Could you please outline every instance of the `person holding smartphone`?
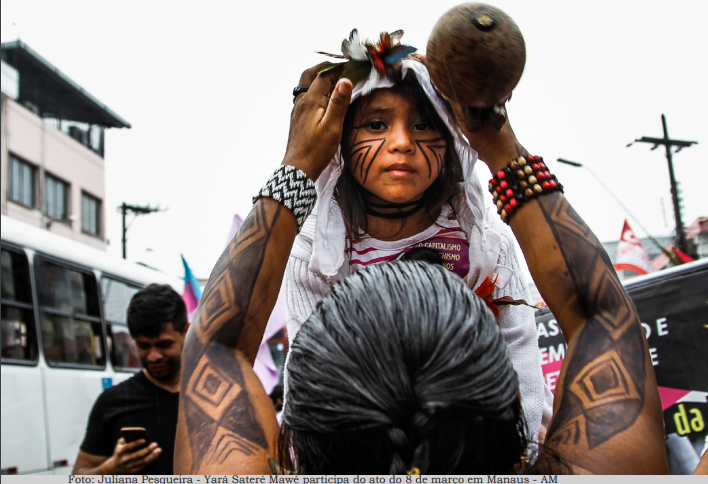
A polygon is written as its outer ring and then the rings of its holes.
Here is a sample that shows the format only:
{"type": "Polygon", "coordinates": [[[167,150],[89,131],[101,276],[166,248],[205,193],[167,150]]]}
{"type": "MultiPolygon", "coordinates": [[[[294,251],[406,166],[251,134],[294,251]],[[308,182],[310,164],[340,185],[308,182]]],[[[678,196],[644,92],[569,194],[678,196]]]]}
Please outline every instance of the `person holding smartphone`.
{"type": "Polygon", "coordinates": [[[185,304],[180,295],[167,285],[151,284],[134,295],[128,308],[127,321],[130,334],[135,341],[137,353],[143,369],[127,380],[104,391],[96,401],[90,415],[85,436],[72,473],[97,475],[128,474],[158,475],[173,474],[173,453],[178,412],[181,360],[181,355],[187,330],[189,326],[185,304]]]}

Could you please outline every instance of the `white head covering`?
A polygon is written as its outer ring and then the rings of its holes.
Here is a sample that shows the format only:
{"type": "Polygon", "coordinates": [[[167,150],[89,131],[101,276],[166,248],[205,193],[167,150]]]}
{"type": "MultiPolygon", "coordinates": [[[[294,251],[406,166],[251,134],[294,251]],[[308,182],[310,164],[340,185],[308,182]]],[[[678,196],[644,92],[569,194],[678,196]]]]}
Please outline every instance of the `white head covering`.
{"type": "MultiPolygon", "coordinates": [[[[339,150],[315,183],[318,199],[314,209],[317,219],[313,250],[309,265],[310,270],[330,280],[335,279],[344,263],[346,228],[341,210],[337,204],[332,202],[335,187],[344,167],[340,146],[339,150]]],[[[481,184],[473,172],[478,153],[468,145],[456,124],[453,116],[435,90],[432,85],[427,68],[419,61],[411,59],[403,59],[401,69],[403,79],[410,73],[416,76],[418,82],[452,135],[455,149],[461,163],[464,179],[464,186],[467,202],[474,217],[481,226],[485,218],[484,196],[481,184]]],[[[351,102],[366,93],[376,89],[392,87],[395,83],[387,77],[359,82],[353,89],[351,102]]]]}

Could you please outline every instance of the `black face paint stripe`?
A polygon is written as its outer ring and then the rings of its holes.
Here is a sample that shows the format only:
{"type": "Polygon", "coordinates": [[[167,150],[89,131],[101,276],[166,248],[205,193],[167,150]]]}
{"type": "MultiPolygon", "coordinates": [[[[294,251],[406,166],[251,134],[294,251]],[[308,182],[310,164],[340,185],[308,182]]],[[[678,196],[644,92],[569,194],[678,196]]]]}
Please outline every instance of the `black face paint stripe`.
{"type": "Polygon", "coordinates": [[[386,138],[377,138],[375,139],[365,140],[355,143],[352,147],[349,158],[353,159],[355,155],[359,155],[354,163],[352,171],[356,171],[358,166],[360,170],[360,175],[363,179],[362,184],[366,182],[371,165],[380,151],[381,147],[386,143],[386,138]],[[371,160],[366,168],[366,174],[364,170],[367,158],[372,149],[375,145],[375,142],[380,142],[371,160]]]}
{"type": "Polygon", "coordinates": [[[367,168],[365,175],[363,179],[362,184],[365,184],[368,177],[369,171],[373,163],[380,151],[386,141],[386,138],[383,138],[376,151],[370,161],[367,168]]]}
{"type": "Polygon", "coordinates": [[[351,148],[353,149],[357,146],[366,143],[368,143],[376,141],[386,140],[387,139],[383,137],[381,138],[377,138],[373,139],[363,140],[353,144],[351,148]]]}
{"type": "Polygon", "coordinates": [[[447,143],[443,144],[434,145],[431,143],[436,143],[440,141],[444,141],[446,139],[443,137],[433,139],[425,140],[415,140],[415,142],[421,151],[427,162],[429,170],[429,178],[432,178],[432,164],[430,158],[426,152],[425,148],[429,149],[435,158],[437,165],[437,172],[439,173],[442,167],[443,159],[435,149],[447,149],[447,143]]]}

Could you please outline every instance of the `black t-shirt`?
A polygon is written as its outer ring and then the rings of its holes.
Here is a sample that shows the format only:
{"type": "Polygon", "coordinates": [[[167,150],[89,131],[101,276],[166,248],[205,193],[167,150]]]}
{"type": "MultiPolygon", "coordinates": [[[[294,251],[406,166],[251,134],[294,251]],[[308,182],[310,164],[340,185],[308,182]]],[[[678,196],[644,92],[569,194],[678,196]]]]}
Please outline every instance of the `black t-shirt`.
{"type": "Polygon", "coordinates": [[[143,469],[139,474],[152,475],[173,475],[173,456],[178,414],[179,393],[171,393],[153,384],[142,371],[113,387],[107,389],[97,398],[90,415],[84,440],[80,448],[84,452],[95,455],[108,457],[112,455],[122,427],[142,427],[146,429],[151,442],[157,442],[162,451],[159,457],[143,469]]]}

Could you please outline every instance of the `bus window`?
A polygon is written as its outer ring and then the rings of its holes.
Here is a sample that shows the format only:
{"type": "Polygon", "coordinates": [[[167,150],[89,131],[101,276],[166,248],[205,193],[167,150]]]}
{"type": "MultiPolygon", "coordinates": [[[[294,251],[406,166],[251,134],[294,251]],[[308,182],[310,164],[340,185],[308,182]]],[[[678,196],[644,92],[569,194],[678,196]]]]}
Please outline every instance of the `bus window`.
{"type": "Polygon", "coordinates": [[[45,358],[50,365],[104,367],[105,359],[96,280],[92,273],[69,268],[37,257],[35,272],[40,313],[40,321],[45,358]]]}
{"type": "Polygon", "coordinates": [[[118,323],[127,324],[127,309],[133,295],[139,291],[139,287],[127,284],[123,282],[104,276],[101,281],[104,306],[104,312],[106,320],[113,323],[118,323]]]}
{"type": "Polygon", "coordinates": [[[140,368],[135,345],[126,325],[127,319],[127,311],[131,298],[140,288],[105,276],[101,280],[105,319],[108,325],[111,344],[110,349],[112,363],[117,370],[134,371],[140,368]]]}
{"type": "Polygon", "coordinates": [[[1,355],[3,363],[15,361],[27,363],[36,361],[37,355],[37,346],[34,317],[33,315],[28,262],[24,254],[7,250],[3,248],[0,254],[0,264],[2,268],[1,279],[1,355]]]}
{"type": "Polygon", "coordinates": [[[134,341],[130,335],[127,326],[119,324],[110,324],[110,332],[112,344],[111,353],[111,357],[114,367],[119,370],[134,369],[140,369],[140,364],[135,347],[134,341]]]}

